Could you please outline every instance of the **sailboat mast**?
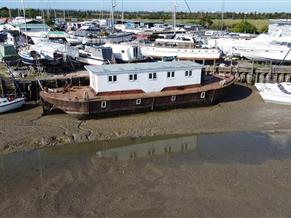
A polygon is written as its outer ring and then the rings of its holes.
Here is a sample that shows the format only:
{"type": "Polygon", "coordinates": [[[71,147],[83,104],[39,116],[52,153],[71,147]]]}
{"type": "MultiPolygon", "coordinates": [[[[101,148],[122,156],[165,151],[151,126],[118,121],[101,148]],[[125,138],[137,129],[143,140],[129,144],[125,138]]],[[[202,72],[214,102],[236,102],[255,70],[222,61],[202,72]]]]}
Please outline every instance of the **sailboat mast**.
{"type": "Polygon", "coordinates": [[[124,5],[123,2],[124,4],[123,0],[122,1],[122,25],[124,21],[124,5]]]}
{"type": "Polygon", "coordinates": [[[24,0],[21,0],[22,7],[23,11],[24,20],[25,24],[25,32],[26,44],[28,44],[27,29],[26,14],[25,5],[24,4],[24,0]]]}
{"type": "Polygon", "coordinates": [[[114,12],[115,4],[114,0],[111,0],[112,5],[111,6],[111,16],[112,28],[114,28],[114,12]]]}
{"type": "Polygon", "coordinates": [[[49,21],[50,19],[50,1],[48,0],[47,5],[48,5],[47,10],[47,17],[49,21]]]}
{"type": "Polygon", "coordinates": [[[221,30],[225,29],[224,28],[224,15],[225,5],[225,1],[223,0],[222,5],[221,19],[221,30]]]}
{"type": "Polygon", "coordinates": [[[173,29],[175,35],[176,33],[176,15],[177,5],[176,1],[174,1],[173,14],[173,29]]]}
{"type": "Polygon", "coordinates": [[[9,10],[8,8],[9,12],[9,17],[11,20],[12,15],[11,17],[11,5],[9,3],[9,10]]]}

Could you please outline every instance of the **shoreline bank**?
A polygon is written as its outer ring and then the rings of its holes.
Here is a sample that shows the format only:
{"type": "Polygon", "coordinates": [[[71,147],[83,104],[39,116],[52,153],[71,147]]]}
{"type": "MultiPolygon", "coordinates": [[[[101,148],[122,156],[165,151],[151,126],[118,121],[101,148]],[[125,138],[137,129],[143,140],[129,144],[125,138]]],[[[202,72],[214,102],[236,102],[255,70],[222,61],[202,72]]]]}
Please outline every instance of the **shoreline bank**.
{"type": "Polygon", "coordinates": [[[245,131],[277,131],[281,130],[286,131],[291,130],[291,112],[290,107],[282,105],[268,104],[263,102],[255,88],[237,84],[230,89],[228,94],[222,102],[216,105],[205,107],[199,107],[144,113],[97,119],[81,120],[62,113],[56,113],[44,116],[41,116],[42,110],[41,106],[33,107],[27,106],[21,111],[0,115],[0,154],[5,154],[25,150],[29,150],[47,146],[51,146],[108,140],[115,140],[121,138],[134,138],[167,135],[201,134],[245,131]]]}

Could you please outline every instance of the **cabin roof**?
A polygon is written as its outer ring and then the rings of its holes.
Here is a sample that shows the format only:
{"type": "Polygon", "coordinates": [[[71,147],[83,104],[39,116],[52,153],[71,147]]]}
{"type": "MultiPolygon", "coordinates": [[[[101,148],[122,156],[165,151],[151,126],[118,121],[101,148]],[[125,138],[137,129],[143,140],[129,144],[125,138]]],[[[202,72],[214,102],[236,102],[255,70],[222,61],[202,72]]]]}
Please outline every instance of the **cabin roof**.
{"type": "Polygon", "coordinates": [[[116,74],[131,73],[129,72],[135,73],[156,72],[172,71],[192,69],[201,69],[203,65],[190,61],[173,61],[171,62],[155,62],[147,63],[123,64],[103,65],[97,66],[99,65],[91,65],[85,66],[86,70],[94,74],[100,75],[105,74],[116,74]]]}
{"type": "Polygon", "coordinates": [[[26,29],[24,28],[31,29],[47,29],[49,28],[48,25],[41,23],[29,23],[25,24],[21,24],[15,25],[21,29],[26,29]]]}

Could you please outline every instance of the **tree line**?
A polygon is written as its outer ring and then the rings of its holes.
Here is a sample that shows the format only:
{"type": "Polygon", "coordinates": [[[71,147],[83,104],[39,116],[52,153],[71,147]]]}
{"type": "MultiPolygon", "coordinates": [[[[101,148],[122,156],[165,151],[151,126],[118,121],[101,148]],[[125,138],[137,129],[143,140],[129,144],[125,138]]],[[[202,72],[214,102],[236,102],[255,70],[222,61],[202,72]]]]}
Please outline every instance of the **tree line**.
{"type": "MultiPolygon", "coordinates": [[[[250,12],[246,13],[238,12],[224,12],[223,17],[226,19],[246,19],[244,18],[251,19],[287,19],[291,18],[291,13],[279,12],[272,13],[256,12],[250,12]]],[[[137,19],[135,18],[144,19],[171,19],[172,15],[172,12],[159,11],[155,12],[149,12],[141,11],[133,12],[125,11],[124,14],[126,19],[137,19]]],[[[206,16],[212,19],[221,19],[222,12],[191,12],[193,13],[185,12],[177,12],[176,19],[194,19],[196,20],[206,16]]],[[[71,17],[80,18],[96,18],[96,16],[100,16],[102,13],[104,17],[110,14],[110,11],[82,10],[66,10],[65,13],[71,17]]],[[[42,14],[42,12],[40,9],[36,9],[26,8],[26,15],[32,17],[38,16],[42,14]]],[[[9,17],[9,10],[6,6],[0,9],[0,17],[9,17]]],[[[49,16],[54,16],[55,14],[59,16],[63,16],[64,12],[63,10],[51,9],[50,11],[51,15],[49,16]]],[[[11,13],[12,17],[19,16],[17,15],[22,14],[22,10],[16,9],[11,9],[11,13]]],[[[120,15],[122,12],[115,12],[120,15]]]]}
{"type": "MultiPolygon", "coordinates": [[[[242,21],[232,25],[224,26],[213,22],[213,20],[218,20],[222,18],[222,12],[177,12],[176,18],[179,20],[185,20],[185,23],[193,24],[197,24],[214,29],[226,29],[237,32],[243,30],[243,32],[256,33],[265,31],[266,27],[259,29],[253,24],[245,20],[255,20],[278,19],[287,19],[291,18],[291,13],[277,12],[273,13],[253,12],[246,13],[238,12],[227,12],[223,13],[223,18],[226,19],[240,20],[242,21]]],[[[66,11],[56,9],[46,10],[45,11],[38,9],[27,8],[25,11],[28,18],[33,18],[37,16],[44,16],[47,23],[51,23],[52,20],[57,17],[65,18],[69,20],[71,18],[76,18],[82,20],[86,19],[103,18],[110,18],[110,11],[82,10],[64,10],[66,11]]],[[[124,14],[124,19],[131,20],[161,20],[166,22],[172,19],[172,12],[157,11],[159,12],[149,12],[141,11],[133,12],[125,11],[124,14]]],[[[21,16],[23,15],[22,10],[16,9],[11,9],[9,13],[8,7],[0,8],[0,17],[9,17],[10,14],[12,17],[21,16]]],[[[122,12],[119,11],[115,12],[115,19],[121,19],[121,13],[122,12]]]]}

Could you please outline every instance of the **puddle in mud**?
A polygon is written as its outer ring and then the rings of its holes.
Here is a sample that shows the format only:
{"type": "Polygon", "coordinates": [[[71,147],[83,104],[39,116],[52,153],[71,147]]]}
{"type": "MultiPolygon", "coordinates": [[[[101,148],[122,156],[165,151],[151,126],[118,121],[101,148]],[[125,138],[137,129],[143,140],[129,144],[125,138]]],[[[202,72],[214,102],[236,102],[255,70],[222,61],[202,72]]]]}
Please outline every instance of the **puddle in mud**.
{"type": "MultiPolygon", "coordinates": [[[[121,204],[116,203],[116,212],[109,210],[97,199],[106,197],[105,202],[115,202],[117,195],[127,203],[128,199],[143,200],[142,205],[149,201],[155,204],[165,204],[162,202],[168,202],[170,206],[165,211],[177,204],[175,197],[185,198],[190,205],[182,203],[180,207],[191,208],[191,198],[201,199],[201,208],[208,207],[209,211],[216,212],[215,208],[220,211],[225,211],[224,215],[242,215],[230,210],[232,204],[239,200],[239,205],[244,206],[245,215],[261,215],[260,210],[265,211],[269,210],[275,212],[263,215],[289,215],[289,206],[281,202],[291,202],[289,186],[291,179],[290,166],[291,168],[291,133],[285,132],[263,133],[241,132],[234,133],[176,136],[128,139],[51,147],[28,152],[21,152],[0,157],[0,187],[3,199],[7,199],[13,207],[29,208],[27,215],[40,215],[39,210],[43,204],[61,205],[69,211],[73,204],[76,207],[70,215],[91,216],[84,211],[89,211],[100,216],[109,215],[115,216],[121,211],[123,216],[137,216],[141,214],[129,213],[131,208],[126,208],[127,204],[121,209],[117,206],[121,204]],[[280,206],[275,203],[273,209],[265,203],[266,197],[256,199],[251,190],[266,192],[262,189],[268,189],[267,195],[280,202],[280,206]],[[88,196],[94,200],[80,209],[77,202],[71,202],[71,194],[77,192],[78,199],[88,200],[88,196]],[[255,199],[259,208],[249,207],[249,198],[255,199]],[[193,196],[187,197],[184,187],[192,188],[193,196]],[[213,205],[204,202],[206,195],[214,199],[213,205]],[[148,194],[150,187],[155,188],[153,192],[160,195],[154,197],[148,194]],[[172,196],[163,199],[173,188],[178,190],[172,196]],[[223,202],[227,200],[229,208],[217,202],[223,202]],[[197,190],[204,190],[205,194],[197,195],[197,190]],[[234,187],[230,186],[233,184],[241,184],[234,187]],[[13,202],[20,197],[21,201],[13,202]],[[277,208],[280,213],[275,213],[277,208]],[[136,194],[128,194],[134,191],[136,194]],[[97,207],[99,211],[94,212],[97,207]]],[[[40,210],[46,214],[60,214],[60,211],[54,208],[40,210]]],[[[161,211],[149,210],[145,216],[159,215],[161,211]]],[[[2,204],[2,210],[12,206],[4,200],[2,204]]],[[[21,215],[10,210],[6,215],[21,215]]],[[[200,215],[212,216],[217,213],[200,213],[200,215]]],[[[192,215],[185,210],[181,215],[192,215]]]]}
{"type": "Polygon", "coordinates": [[[80,167],[90,164],[92,157],[97,159],[108,160],[115,162],[142,159],[146,160],[171,159],[175,162],[189,162],[193,161],[193,165],[198,159],[201,161],[219,163],[234,163],[259,164],[272,159],[291,158],[291,133],[261,133],[235,132],[233,133],[214,134],[179,136],[170,136],[166,138],[160,137],[133,139],[125,139],[88,143],[50,147],[38,150],[27,152],[22,152],[1,156],[1,168],[5,170],[6,175],[11,174],[15,179],[17,176],[28,175],[29,173],[34,173],[41,168],[53,168],[57,172],[59,167],[64,168],[76,165],[80,167]]]}

